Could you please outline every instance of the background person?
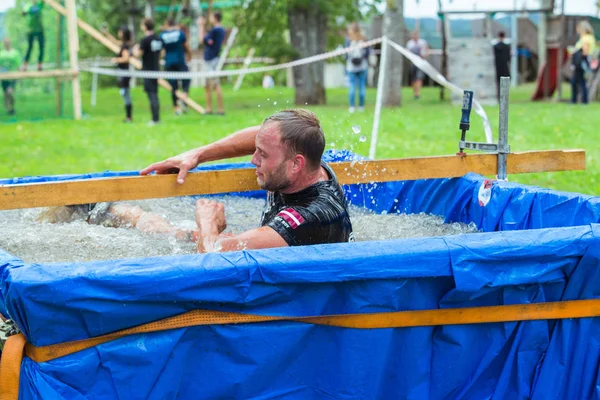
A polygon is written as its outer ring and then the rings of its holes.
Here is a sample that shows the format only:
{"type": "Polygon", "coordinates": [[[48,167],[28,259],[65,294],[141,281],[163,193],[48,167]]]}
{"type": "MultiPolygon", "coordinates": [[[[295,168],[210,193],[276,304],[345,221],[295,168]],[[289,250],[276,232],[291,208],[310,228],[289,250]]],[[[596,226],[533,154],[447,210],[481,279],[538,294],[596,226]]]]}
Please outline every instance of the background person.
{"type": "MultiPolygon", "coordinates": [[[[200,42],[204,44],[204,60],[208,71],[216,71],[219,63],[219,56],[223,42],[225,38],[225,31],[221,24],[222,16],[221,12],[215,12],[210,15],[210,23],[214,27],[205,35],[206,23],[204,16],[200,16],[197,21],[199,32],[199,36],[200,42]]],[[[222,90],[219,81],[219,77],[215,78],[207,78],[205,83],[206,109],[206,114],[212,114],[213,110],[212,103],[212,91],[214,90],[217,99],[218,115],[224,115],[223,99],[222,90]]]]}
{"type": "MultiPolygon", "coordinates": [[[[167,29],[159,35],[164,44],[165,54],[165,70],[172,72],[186,72],[189,70],[186,62],[186,54],[190,54],[186,36],[179,27],[172,17],[167,22],[167,29]]],[[[168,79],[172,89],[172,99],[174,111],[176,115],[181,115],[181,110],[178,103],[178,98],[176,94],[179,86],[179,79],[168,79]]],[[[187,92],[189,92],[189,80],[187,80],[188,83],[183,82],[183,95],[187,97],[187,92]]]]}
{"type": "Polygon", "coordinates": [[[571,81],[572,93],[571,103],[575,105],[578,101],[579,88],[581,91],[583,104],[587,104],[589,100],[588,97],[588,91],[586,79],[586,72],[590,71],[590,56],[594,54],[596,47],[596,43],[593,29],[589,22],[585,21],[581,21],[577,26],[577,31],[579,39],[571,50],[571,67],[573,74],[571,81]]]}
{"type": "MultiPolygon", "coordinates": [[[[119,41],[121,46],[118,57],[112,59],[113,62],[117,64],[117,68],[121,70],[129,70],[130,44],[132,37],[131,32],[126,26],[122,26],[118,32],[119,41]]],[[[129,124],[132,120],[132,102],[130,90],[130,77],[127,76],[123,77],[119,77],[118,80],[119,93],[123,99],[125,106],[125,110],[126,116],[124,122],[129,124]]]]}
{"type": "Polygon", "coordinates": [[[3,92],[4,103],[4,107],[8,114],[9,115],[15,115],[15,104],[14,93],[16,80],[1,80],[1,72],[17,71],[22,62],[20,53],[15,49],[11,47],[11,41],[6,37],[3,42],[3,48],[0,52],[0,80],[3,92]]]}
{"type": "Polygon", "coordinates": [[[498,34],[498,42],[494,46],[495,67],[496,73],[497,99],[500,100],[500,77],[510,77],[510,66],[511,50],[509,45],[504,42],[505,38],[505,33],[501,31],[498,34]]]}
{"type": "Polygon", "coordinates": [[[42,11],[45,3],[41,0],[36,1],[30,1],[26,3],[21,13],[27,17],[28,33],[27,32],[28,47],[22,69],[26,70],[32,51],[34,40],[37,40],[39,49],[38,62],[38,70],[42,70],[42,65],[44,54],[45,41],[42,17],[42,11]]]}
{"type": "MultiPolygon", "coordinates": [[[[429,50],[427,42],[419,37],[419,31],[413,31],[411,35],[411,39],[407,42],[407,49],[418,56],[422,58],[426,58],[429,54],[429,50]]],[[[422,71],[413,64],[411,66],[411,84],[413,89],[414,99],[420,99],[421,93],[421,89],[423,85],[423,80],[425,75],[423,71],[422,71]]]]}
{"type": "MultiPolygon", "coordinates": [[[[154,33],[154,21],[149,18],[144,18],[141,24],[141,28],[145,36],[138,45],[134,46],[134,55],[142,58],[142,71],[160,71],[160,58],[163,47],[163,43],[159,36],[154,33]]],[[[159,123],[159,110],[158,85],[158,80],[144,78],[144,90],[148,97],[150,104],[152,119],[148,124],[150,127],[159,123]]]]}
{"type": "MultiPolygon", "coordinates": [[[[347,54],[346,69],[349,79],[349,113],[355,112],[355,99],[357,88],[359,96],[359,111],[364,111],[368,68],[369,48],[357,48],[347,54]]],[[[348,27],[348,36],[345,43],[345,47],[349,47],[361,44],[366,40],[362,33],[359,24],[353,21],[348,27]]]]}

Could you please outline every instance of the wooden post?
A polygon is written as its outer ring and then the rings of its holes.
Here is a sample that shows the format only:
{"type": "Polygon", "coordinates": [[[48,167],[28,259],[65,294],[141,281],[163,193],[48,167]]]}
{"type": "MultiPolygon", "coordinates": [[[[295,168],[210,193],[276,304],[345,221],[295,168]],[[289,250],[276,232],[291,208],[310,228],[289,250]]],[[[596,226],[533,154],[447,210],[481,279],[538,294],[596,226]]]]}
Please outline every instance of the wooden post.
{"type": "MultiPolygon", "coordinates": [[[[66,0],[67,16],[68,39],[69,49],[69,57],[71,70],[78,70],[78,37],[77,20],[75,0],[66,0]]],[[[72,81],[73,104],[74,110],[74,120],[81,120],[82,114],[81,91],[79,77],[75,76],[72,81]]]]}
{"type": "Polygon", "coordinates": [[[565,43],[566,31],[565,3],[566,0],[562,0],[561,8],[560,21],[559,47],[557,58],[557,92],[558,90],[557,100],[559,103],[562,99],[562,93],[563,71],[563,56],[565,43]]]}
{"type": "MultiPolygon", "coordinates": [[[[59,13],[57,13],[57,36],[56,59],[56,69],[62,69],[62,30],[63,16],[59,13]]],[[[61,117],[63,112],[62,95],[62,82],[57,76],[55,88],[56,92],[56,112],[57,116],[61,117]]]]}
{"type": "Polygon", "coordinates": [[[234,91],[236,91],[237,92],[240,88],[242,84],[243,80],[245,76],[245,72],[249,67],[252,61],[252,58],[255,52],[255,48],[254,47],[249,50],[249,51],[244,61],[243,66],[243,72],[238,75],[238,77],[235,83],[234,87],[234,91]]]}
{"type": "MultiPolygon", "coordinates": [[[[440,20],[441,24],[440,26],[442,42],[441,72],[444,78],[448,79],[447,75],[448,73],[447,60],[447,52],[446,19],[446,15],[443,13],[441,0],[438,0],[438,7],[440,20]]],[[[442,85],[440,85],[440,101],[444,101],[445,95],[445,87],[442,85]]]]}

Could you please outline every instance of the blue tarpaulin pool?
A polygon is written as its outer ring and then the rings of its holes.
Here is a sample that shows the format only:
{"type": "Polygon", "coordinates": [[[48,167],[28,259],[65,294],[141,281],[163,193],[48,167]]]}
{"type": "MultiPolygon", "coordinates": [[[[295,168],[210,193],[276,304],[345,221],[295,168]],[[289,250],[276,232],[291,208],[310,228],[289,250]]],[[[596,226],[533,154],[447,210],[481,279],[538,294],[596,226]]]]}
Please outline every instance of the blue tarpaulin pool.
{"type": "MultiPolygon", "coordinates": [[[[28,265],[0,249],[0,304],[33,345],[40,346],[93,337],[196,309],[228,311],[267,315],[305,316],[499,305],[600,298],[600,198],[500,182],[486,183],[484,178],[472,173],[461,178],[346,186],[348,200],[380,212],[434,213],[450,221],[475,222],[483,233],[445,237],[339,244],[213,254],[74,263],[28,265]]],[[[194,327],[125,337],[61,358],[39,364],[25,357],[21,371],[20,399],[223,399],[227,398],[436,399],[599,399],[600,333],[599,318],[386,329],[354,329],[285,322],[194,327]]],[[[66,176],[0,181],[0,184],[82,178],[86,176],[66,176]]],[[[329,154],[330,161],[342,156],[329,154]]]]}

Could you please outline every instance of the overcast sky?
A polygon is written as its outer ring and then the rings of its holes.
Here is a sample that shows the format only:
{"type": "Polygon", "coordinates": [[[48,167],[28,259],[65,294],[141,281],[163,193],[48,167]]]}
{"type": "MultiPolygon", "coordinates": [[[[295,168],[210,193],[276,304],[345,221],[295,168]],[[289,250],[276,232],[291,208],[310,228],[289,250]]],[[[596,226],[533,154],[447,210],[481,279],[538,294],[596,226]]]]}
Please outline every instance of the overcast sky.
{"type": "MultiPolygon", "coordinates": [[[[478,10],[488,10],[495,9],[504,10],[513,9],[515,2],[517,3],[517,8],[521,9],[524,5],[534,9],[540,7],[540,0],[441,0],[445,10],[472,10],[475,8],[478,10]]],[[[417,0],[404,0],[405,8],[405,15],[410,17],[419,16],[427,16],[432,17],[436,15],[438,4],[438,0],[417,0]]],[[[597,11],[595,6],[596,0],[565,0],[566,14],[596,15],[597,11]]],[[[0,12],[4,11],[9,8],[14,7],[16,0],[0,0],[0,12]]],[[[560,0],[557,0],[557,4],[560,4],[560,0]]]]}

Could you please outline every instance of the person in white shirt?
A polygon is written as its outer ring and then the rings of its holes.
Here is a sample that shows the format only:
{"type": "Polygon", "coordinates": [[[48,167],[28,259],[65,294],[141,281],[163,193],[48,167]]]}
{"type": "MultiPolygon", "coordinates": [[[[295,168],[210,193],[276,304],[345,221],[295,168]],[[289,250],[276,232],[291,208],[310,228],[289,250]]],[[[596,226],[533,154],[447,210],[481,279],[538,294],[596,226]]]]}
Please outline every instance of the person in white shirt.
{"type": "MultiPolygon", "coordinates": [[[[429,54],[429,48],[427,42],[419,37],[419,31],[414,31],[411,36],[411,38],[408,42],[406,46],[408,50],[422,58],[426,58],[429,54]]],[[[420,98],[422,85],[423,85],[424,73],[414,65],[411,65],[411,83],[413,90],[414,97],[417,101],[420,98]]]]}

